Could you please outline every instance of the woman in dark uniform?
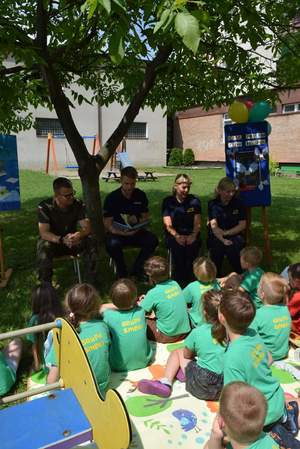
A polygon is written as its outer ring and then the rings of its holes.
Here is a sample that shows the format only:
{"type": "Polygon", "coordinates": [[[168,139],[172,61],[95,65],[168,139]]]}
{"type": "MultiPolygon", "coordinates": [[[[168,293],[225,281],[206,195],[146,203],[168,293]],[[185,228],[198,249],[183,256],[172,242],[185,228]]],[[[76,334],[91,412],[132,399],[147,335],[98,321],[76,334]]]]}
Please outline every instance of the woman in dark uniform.
{"type": "Polygon", "coordinates": [[[245,207],[237,196],[238,192],[237,188],[234,183],[230,178],[225,177],[220,180],[216,190],[216,198],[208,202],[208,247],[212,261],[216,264],[217,270],[217,275],[221,276],[222,263],[225,255],[226,255],[235,272],[242,273],[240,262],[240,251],[245,245],[245,241],[243,233],[246,227],[246,216],[245,207]]]}
{"type": "Polygon", "coordinates": [[[170,249],[174,266],[174,274],[173,278],[183,287],[193,279],[193,273],[192,266],[193,262],[198,255],[201,244],[199,236],[200,232],[201,216],[201,204],[199,199],[190,193],[191,179],[186,174],[180,174],[176,176],[173,188],[173,195],[166,197],[163,202],[162,209],[163,222],[165,227],[166,241],[166,246],[170,249]]]}

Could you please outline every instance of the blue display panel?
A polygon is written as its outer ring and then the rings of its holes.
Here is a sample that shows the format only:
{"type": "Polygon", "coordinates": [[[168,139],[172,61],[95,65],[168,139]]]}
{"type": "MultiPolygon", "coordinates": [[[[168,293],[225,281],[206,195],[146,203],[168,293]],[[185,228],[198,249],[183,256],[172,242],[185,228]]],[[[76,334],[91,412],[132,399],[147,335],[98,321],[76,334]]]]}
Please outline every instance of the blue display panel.
{"type": "Polygon", "coordinates": [[[20,197],[19,174],[18,164],[17,147],[16,136],[6,135],[0,135],[0,211],[15,210],[20,209],[20,197]]]}
{"type": "Polygon", "coordinates": [[[246,206],[269,206],[271,203],[271,198],[269,168],[268,127],[267,122],[256,122],[252,123],[225,125],[225,144],[226,166],[226,175],[231,178],[240,189],[240,195],[241,199],[246,206]]]}

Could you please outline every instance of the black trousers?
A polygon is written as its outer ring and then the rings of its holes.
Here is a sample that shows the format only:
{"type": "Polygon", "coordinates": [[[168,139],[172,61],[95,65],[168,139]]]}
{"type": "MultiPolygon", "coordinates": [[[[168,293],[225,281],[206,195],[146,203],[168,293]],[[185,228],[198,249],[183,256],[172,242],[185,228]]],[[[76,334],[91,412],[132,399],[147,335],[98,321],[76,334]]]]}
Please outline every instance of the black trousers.
{"type": "Polygon", "coordinates": [[[193,262],[197,257],[199,253],[201,245],[201,241],[199,237],[190,245],[183,246],[177,243],[174,237],[170,236],[166,236],[166,244],[167,248],[171,251],[172,259],[174,267],[174,272],[172,278],[178,282],[181,287],[184,287],[190,282],[194,279],[193,270],[193,262]]]}
{"type": "Polygon", "coordinates": [[[215,263],[217,270],[217,276],[220,277],[222,276],[222,265],[224,257],[226,255],[234,271],[238,273],[242,273],[242,269],[240,263],[240,253],[241,249],[245,246],[245,238],[241,235],[238,235],[225,238],[232,241],[232,245],[226,246],[218,239],[214,236],[209,236],[207,244],[211,260],[215,263]]]}
{"type": "Polygon", "coordinates": [[[130,272],[132,275],[141,276],[144,272],[144,263],[154,252],[158,244],[158,239],[153,233],[145,229],[141,229],[135,234],[131,236],[123,236],[107,233],[105,243],[107,252],[111,256],[115,263],[118,277],[124,277],[128,276],[128,271],[124,259],[123,248],[130,247],[140,248],[140,251],[136,259],[130,272]]]}
{"type": "Polygon", "coordinates": [[[63,244],[58,244],[39,239],[37,245],[37,262],[38,274],[40,281],[51,282],[53,271],[53,259],[59,257],[70,255],[74,255],[81,254],[84,260],[85,270],[85,280],[90,283],[94,284],[96,282],[97,274],[97,259],[98,259],[97,242],[93,237],[89,236],[80,241],[80,243],[77,247],[69,248],[63,244]]]}

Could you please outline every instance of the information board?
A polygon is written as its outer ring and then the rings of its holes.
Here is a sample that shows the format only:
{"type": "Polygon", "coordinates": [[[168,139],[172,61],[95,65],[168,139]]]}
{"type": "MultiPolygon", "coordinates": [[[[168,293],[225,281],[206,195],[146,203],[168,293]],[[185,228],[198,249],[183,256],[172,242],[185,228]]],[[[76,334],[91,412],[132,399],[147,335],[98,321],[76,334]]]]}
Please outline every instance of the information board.
{"type": "Polygon", "coordinates": [[[20,208],[20,197],[19,174],[18,164],[17,147],[16,136],[6,135],[0,135],[0,211],[16,210],[20,208]]]}

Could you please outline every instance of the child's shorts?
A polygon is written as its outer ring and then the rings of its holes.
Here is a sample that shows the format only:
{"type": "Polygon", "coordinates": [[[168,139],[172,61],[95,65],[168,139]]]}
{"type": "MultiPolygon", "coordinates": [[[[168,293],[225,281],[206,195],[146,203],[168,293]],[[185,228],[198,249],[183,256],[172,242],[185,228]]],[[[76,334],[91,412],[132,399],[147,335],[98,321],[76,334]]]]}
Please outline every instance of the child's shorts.
{"type": "Polygon", "coordinates": [[[209,370],[205,368],[200,367],[195,360],[190,361],[185,369],[186,381],[186,390],[194,396],[199,399],[206,400],[212,400],[210,401],[218,400],[222,389],[224,380],[223,378],[223,374],[218,374],[209,370]]]}

